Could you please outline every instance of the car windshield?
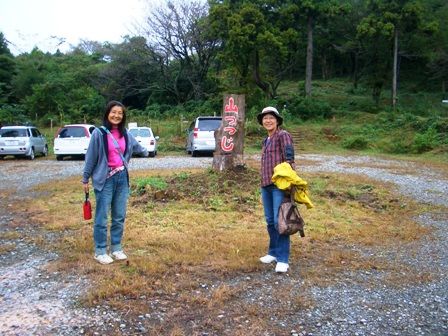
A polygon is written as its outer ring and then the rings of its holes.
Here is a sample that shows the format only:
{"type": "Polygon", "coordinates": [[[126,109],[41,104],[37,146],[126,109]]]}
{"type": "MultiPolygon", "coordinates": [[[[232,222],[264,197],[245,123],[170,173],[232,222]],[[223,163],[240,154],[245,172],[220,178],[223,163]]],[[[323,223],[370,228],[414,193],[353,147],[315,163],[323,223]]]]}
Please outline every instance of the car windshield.
{"type": "Polygon", "coordinates": [[[221,124],[221,119],[215,118],[211,119],[200,119],[198,125],[199,130],[202,131],[213,131],[219,128],[221,124]]]}
{"type": "Polygon", "coordinates": [[[85,131],[83,127],[68,127],[62,129],[59,134],[59,138],[82,137],[84,137],[86,136],[85,131]]]}
{"type": "Polygon", "coordinates": [[[129,132],[135,137],[139,136],[142,137],[150,137],[151,135],[151,133],[149,129],[131,129],[129,132]]]}
{"type": "Polygon", "coordinates": [[[0,137],[28,137],[28,134],[26,129],[0,129],[0,137]]]}

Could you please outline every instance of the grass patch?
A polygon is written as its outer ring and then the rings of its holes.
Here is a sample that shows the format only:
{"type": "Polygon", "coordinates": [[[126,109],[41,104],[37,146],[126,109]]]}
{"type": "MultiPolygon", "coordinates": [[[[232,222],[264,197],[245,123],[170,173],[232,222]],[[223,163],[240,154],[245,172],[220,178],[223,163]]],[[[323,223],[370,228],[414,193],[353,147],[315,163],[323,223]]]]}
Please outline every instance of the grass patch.
{"type": "MultiPolygon", "coordinates": [[[[0,245],[0,255],[6,254],[16,249],[16,245],[12,243],[7,243],[5,244],[0,245]]],[[[0,239],[2,239],[1,237],[0,239]]]]}
{"type": "MultiPolygon", "coordinates": [[[[273,273],[257,260],[267,249],[267,237],[259,189],[259,179],[256,162],[250,162],[247,169],[226,174],[221,174],[205,169],[182,171],[141,171],[132,174],[132,192],[129,202],[124,241],[125,250],[130,256],[129,261],[104,267],[97,264],[93,259],[92,222],[81,219],[82,189],[77,178],[38,187],[47,197],[34,200],[29,212],[43,223],[45,229],[64,233],[55,247],[63,257],[50,266],[56,271],[69,271],[76,269],[78,274],[90,277],[94,285],[83,301],[87,306],[103,302],[117,309],[126,309],[130,318],[149,313],[152,317],[146,321],[155,333],[162,326],[165,334],[191,335],[203,328],[221,335],[232,324],[232,335],[258,335],[264,331],[280,332],[277,326],[269,325],[269,313],[263,307],[263,302],[253,302],[247,295],[265,287],[267,274],[273,273]]],[[[362,254],[347,246],[369,247],[390,246],[415,240],[429,231],[415,223],[411,218],[423,209],[408,199],[397,196],[392,187],[358,176],[313,173],[302,175],[310,184],[311,197],[317,208],[310,210],[300,207],[306,223],[306,239],[293,236],[291,246],[291,276],[278,278],[279,285],[273,288],[269,296],[288,303],[275,305],[274,314],[282,314],[312,307],[313,303],[307,292],[313,285],[330,285],[344,272],[352,270],[387,270],[399,276],[402,266],[362,254]]],[[[420,277],[423,282],[430,278],[420,277]]]]}

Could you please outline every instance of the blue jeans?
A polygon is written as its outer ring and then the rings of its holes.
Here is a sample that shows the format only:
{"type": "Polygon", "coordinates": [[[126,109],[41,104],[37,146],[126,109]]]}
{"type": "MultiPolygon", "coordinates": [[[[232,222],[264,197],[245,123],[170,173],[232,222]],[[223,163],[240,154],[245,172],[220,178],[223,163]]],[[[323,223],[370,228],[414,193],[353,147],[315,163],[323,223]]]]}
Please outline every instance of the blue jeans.
{"type": "Polygon", "coordinates": [[[277,258],[277,262],[288,263],[290,248],[290,235],[280,235],[278,232],[278,211],[284,197],[284,192],[276,187],[274,184],[272,184],[261,188],[261,192],[265,216],[267,224],[267,229],[269,236],[269,245],[268,254],[277,258]]]}
{"type": "Polygon", "coordinates": [[[94,225],[94,231],[95,255],[107,254],[107,231],[108,213],[111,212],[110,243],[110,251],[113,252],[122,250],[121,241],[122,241],[127,204],[129,193],[129,189],[126,169],[117,173],[106,180],[103,190],[95,190],[96,203],[96,207],[94,225]]]}

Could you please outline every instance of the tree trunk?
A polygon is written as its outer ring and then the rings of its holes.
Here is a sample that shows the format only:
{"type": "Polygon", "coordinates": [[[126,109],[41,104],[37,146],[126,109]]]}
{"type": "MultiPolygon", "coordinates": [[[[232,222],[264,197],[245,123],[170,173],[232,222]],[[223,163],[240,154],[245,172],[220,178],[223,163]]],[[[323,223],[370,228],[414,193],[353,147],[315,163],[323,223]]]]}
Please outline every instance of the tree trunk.
{"type": "Polygon", "coordinates": [[[396,111],[397,99],[397,88],[398,68],[398,37],[399,33],[398,28],[395,28],[394,35],[394,41],[393,62],[393,72],[392,93],[392,103],[393,111],[396,111]]]}
{"type": "Polygon", "coordinates": [[[307,45],[306,64],[306,68],[305,89],[305,93],[307,97],[311,96],[312,86],[312,77],[313,55],[313,19],[311,14],[308,15],[307,24],[307,45]]]}
{"type": "Polygon", "coordinates": [[[359,60],[358,53],[356,52],[352,53],[351,52],[352,66],[352,73],[353,85],[354,89],[356,89],[358,88],[359,76],[359,60]]]}
{"type": "Polygon", "coordinates": [[[215,140],[216,144],[212,166],[214,170],[219,171],[238,169],[244,166],[243,150],[244,144],[244,132],[245,110],[245,95],[240,95],[230,94],[224,96],[222,118],[222,122],[220,128],[215,131],[215,140]]]}
{"type": "Polygon", "coordinates": [[[328,67],[326,54],[323,54],[321,58],[321,68],[322,78],[323,80],[327,80],[328,78],[329,71],[328,67]]]}
{"type": "Polygon", "coordinates": [[[265,82],[261,79],[260,72],[260,66],[259,55],[258,51],[255,52],[254,69],[254,80],[257,86],[261,88],[265,94],[265,97],[269,99],[270,98],[272,98],[270,94],[270,89],[269,84],[265,82]]]}
{"type": "Polygon", "coordinates": [[[383,85],[383,82],[379,80],[373,84],[372,97],[377,107],[378,107],[380,103],[381,93],[383,85]]]}

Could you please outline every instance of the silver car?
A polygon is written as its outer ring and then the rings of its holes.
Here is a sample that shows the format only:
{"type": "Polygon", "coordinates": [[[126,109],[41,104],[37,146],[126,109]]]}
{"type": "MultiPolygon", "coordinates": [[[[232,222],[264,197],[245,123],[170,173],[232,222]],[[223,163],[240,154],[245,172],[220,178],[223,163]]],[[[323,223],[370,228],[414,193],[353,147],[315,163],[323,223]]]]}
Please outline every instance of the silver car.
{"type": "Polygon", "coordinates": [[[16,157],[23,156],[27,157],[32,160],[34,160],[36,154],[40,154],[44,156],[48,156],[48,147],[46,139],[35,126],[5,126],[0,129],[0,159],[2,159],[8,155],[12,155],[16,157]]]}
{"type": "Polygon", "coordinates": [[[186,151],[194,157],[201,153],[211,153],[215,151],[215,142],[214,131],[220,127],[222,121],[222,117],[210,116],[202,116],[196,118],[190,125],[187,131],[186,151]]]}

